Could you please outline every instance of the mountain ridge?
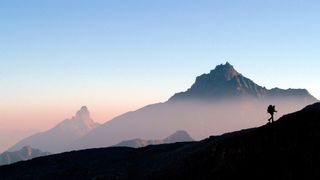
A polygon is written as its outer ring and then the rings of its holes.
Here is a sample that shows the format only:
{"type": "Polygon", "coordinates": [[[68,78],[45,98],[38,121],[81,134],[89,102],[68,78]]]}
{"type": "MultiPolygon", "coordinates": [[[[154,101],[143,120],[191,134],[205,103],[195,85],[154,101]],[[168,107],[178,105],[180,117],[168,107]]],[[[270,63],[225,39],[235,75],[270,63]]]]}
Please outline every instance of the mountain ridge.
{"type": "Polygon", "coordinates": [[[218,65],[215,69],[211,70],[209,74],[203,74],[197,77],[195,83],[187,91],[183,92],[177,93],[170,98],[169,97],[169,101],[193,100],[197,99],[208,100],[216,99],[217,100],[221,99],[238,97],[245,96],[243,97],[266,98],[289,97],[300,97],[309,100],[317,101],[317,99],[310,94],[306,89],[294,89],[290,88],[286,90],[278,88],[267,89],[255,83],[250,79],[237,72],[233,66],[228,62],[218,65]]]}
{"type": "Polygon", "coordinates": [[[206,179],[215,179],[219,180],[232,179],[259,179],[263,180],[278,179],[282,180],[301,179],[306,179],[317,180],[320,176],[319,167],[320,169],[320,135],[319,131],[320,127],[320,102],[306,107],[301,110],[284,116],[274,123],[255,128],[242,130],[228,133],[218,136],[213,136],[198,142],[180,143],[161,145],[155,145],[137,149],[133,148],[117,147],[106,148],[77,151],[39,158],[30,161],[17,163],[12,165],[0,167],[0,178],[5,179],[14,179],[17,177],[27,179],[41,179],[45,177],[49,179],[60,179],[64,178],[75,179],[118,179],[122,180],[129,179],[206,179]]]}

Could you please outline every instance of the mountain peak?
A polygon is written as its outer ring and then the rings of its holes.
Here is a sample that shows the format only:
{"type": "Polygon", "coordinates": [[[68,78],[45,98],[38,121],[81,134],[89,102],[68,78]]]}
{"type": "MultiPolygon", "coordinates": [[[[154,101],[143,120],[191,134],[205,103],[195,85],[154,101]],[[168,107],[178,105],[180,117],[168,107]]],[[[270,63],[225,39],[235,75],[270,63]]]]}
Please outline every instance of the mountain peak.
{"type": "Polygon", "coordinates": [[[217,66],[216,67],[215,69],[210,72],[210,76],[215,78],[218,79],[223,80],[227,80],[227,81],[236,76],[241,75],[241,74],[237,72],[233,66],[228,62],[224,63],[226,64],[221,64],[217,66]]]}
{"type": "Polygon", "coordinates": [[[82,106],[80,110],[76,113],[76,119],[90,119],[90,113],[87,107],[86,106],[82,106]]]}
{"type": "Polygon", "coordinates": [[[97,127],[98,124],[94,122],[94,120],[90,117],[90,113],[87,107],[88,106],[82,106],[80,110],[76,113],[76,115],[73,119],[73,120],[78,123],[77,124],[78,126],[83,128],[86,129],[90,130],[91,129],[97,127]]]}
{"type": "Polygon", "coordinates": [[[211,70],[209,74],[204,74],[197,77],[195,83],[187,91],[178,93],[173,96],[168,100],[204,100],[206,101],[214,99],[217,100],[223,99],[252,97],[255,98],[290,98],[301,99],[313,102],[318,101],[307,90],[303,89],[283,89],[275,88],[269,90],[257,84],[248,78],[247,78],[235,70],[235,69],[228,61],[224,64],[217,65],[215,69],[211,70]]]}

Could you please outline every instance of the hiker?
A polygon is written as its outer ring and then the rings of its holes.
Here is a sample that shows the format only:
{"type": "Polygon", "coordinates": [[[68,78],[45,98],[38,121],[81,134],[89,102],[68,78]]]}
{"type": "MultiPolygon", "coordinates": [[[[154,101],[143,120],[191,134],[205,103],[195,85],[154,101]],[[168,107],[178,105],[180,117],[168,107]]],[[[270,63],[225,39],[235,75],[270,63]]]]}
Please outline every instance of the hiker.
{"type": "Polygon", "coordinates": [[[267,111],[271,116],[268,120],[269,123],[273,123],[274,121],[274,113],[277,112],[275,108],[275,105],[269,105],[267,111]]]}

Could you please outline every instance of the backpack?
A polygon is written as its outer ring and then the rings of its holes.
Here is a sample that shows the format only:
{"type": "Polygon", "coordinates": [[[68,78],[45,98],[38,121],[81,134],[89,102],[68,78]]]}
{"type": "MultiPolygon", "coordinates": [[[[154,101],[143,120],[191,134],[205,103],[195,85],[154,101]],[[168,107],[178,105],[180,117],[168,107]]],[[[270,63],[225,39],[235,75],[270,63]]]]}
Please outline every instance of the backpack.
{"type": "Polygon", "coordinates": [[[267,111],[268,113],[272,113],[273,111],[273,106],[271,105],[269,105],[267,111]]]}

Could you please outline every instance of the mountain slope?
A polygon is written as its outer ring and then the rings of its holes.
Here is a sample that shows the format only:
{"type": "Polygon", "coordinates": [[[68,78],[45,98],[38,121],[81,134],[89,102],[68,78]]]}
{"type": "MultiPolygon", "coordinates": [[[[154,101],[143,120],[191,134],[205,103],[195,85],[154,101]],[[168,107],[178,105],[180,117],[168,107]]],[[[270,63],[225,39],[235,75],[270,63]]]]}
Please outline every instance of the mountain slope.
{"type": "Polygon", "coordinates": [[[320,102],[307,107],[298,112],[286,115],[281,118],[273,124],[212,137],[199,142],[181,143],[152,146],[138,149],[130,148],[110,148],[94,149],[67,153],[46,157],[36,159],[7,166],[0,167],[0,179],[16,179],[17,177],[25,179],[102,179],[195,179],[215,179],[219,180],[232,179],[259,179],[263,180],[278,179],[282,180],[301,179],[317,180],[320,176],[320,102]]]}
{"type": "Polygon", "coordinates": [[[83,106],[76,114],[73,118],[65,120],[57,125],[53,128],[45,132],[38,133],[22,140],[9,149],[9,151],[15,151],[25,146],[30,146],[39,149],[43,151],[54,153],[58,153],[64,151],[68,148],[71,143],[87,134],[92,130],[99,126],[99,124],[94,122],[90,117],[90,114],[87,107],[83,106]]]}
{"type": "Polygon", "coordinates": [[[16,162],[28,160],[38,157],[50,155],[51,154],[47,152],[43,152],[37,149],[33,149],[33,148],[29,146],[26,146],[24,147],[18,151],[12,152],[5,152],[1,154],[0,155],[0,166],[3,165],[11,164],[16,162]]]}
{"type": "Polygon", "coordinates": [[[6,152],[5,151],[16,143],[23,139],[24,138],[34,134],[40,131],[32,129],[27,130],[23,130],[7,129],[0,128],[0,153],[6,152]],[[8,138],[9,137],[11,138],[8,138]]]}
{"type": "Polygon", "coordinates": [[[121,142],[113,146],[116,147],[126,147],[139,148],[144,147],[149,145],[153,145],[166,144],[180,142],[190,142],[194,141],[191,137],[186,131],[180,131],[182,130],[178,131],[166,138],[162,140],[149,140],[139,139],[135,139],[124,141],[121,142]]]}
{"type": "Polygon", "coordinates": [[[266,107],[270,104],[275,104],[279,110],[278,117],[284,114],[295,111],[309,104],[316,102],[317,100],[309,94],[307,90],[296,90],[292,89],[286,90],[276,89],[268,90],[256,84],[236,71],[232,65],[227,64],[218,66],[208,74],[198,77],[195,83],[188,91],[174,95],[170,100],[164,103],[149,105],[136,111],[127,113],[117,117],[97,128],[73,144],[70,150],[103,147],[111,146],[126,139],[137,137],[144,139],[160,139],[170,133],[180,129],[185,129],[194,139],[199,140],[214,134],[219,134],[245,128],[260,126],[269,118],[266,112],[266,107]]]}

